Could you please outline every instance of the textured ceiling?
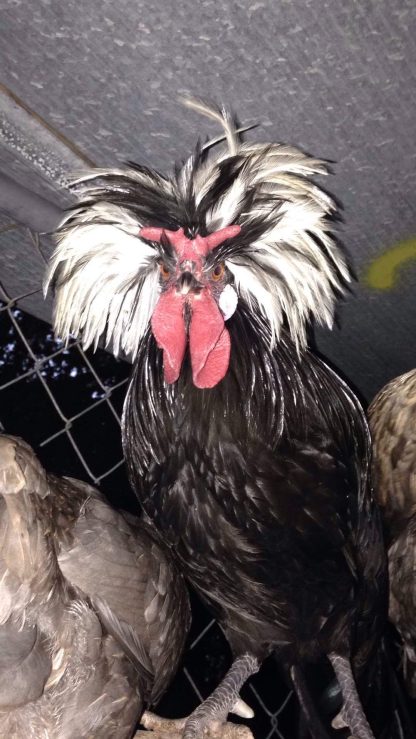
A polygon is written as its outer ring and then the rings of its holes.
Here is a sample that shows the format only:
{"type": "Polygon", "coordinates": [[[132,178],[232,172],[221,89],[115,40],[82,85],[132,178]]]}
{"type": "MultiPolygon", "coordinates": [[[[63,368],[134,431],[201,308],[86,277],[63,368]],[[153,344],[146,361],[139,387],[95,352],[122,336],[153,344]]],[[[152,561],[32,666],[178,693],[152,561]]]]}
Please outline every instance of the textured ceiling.
{"type": "MultiPolygon", "coordinates": [[[[1,0],[0,11],[0,121],[0,169],[30,189],[61,206],[68,200],[55,190],[65,179],[61,173],[84,166],[88,160],[105,166],[121,159],[133,159],[166,171],[189,152],[198,136],[216,136],[215,126],[179,105],[178,96],[189,93],[230,105],[243,123],[260,122],[260,127],[247,135],[255,139],[287,141],[334,162],[334,174],[324,185],[344,204],[344,222],[341,237],[353,260],[360,283],[339,311],[339,329],[317,333],[320,348],[369,398],[389,378],[416,365],[416,259],[410,259],[396,274],[394,286],[383,290],[367,287],[362,279],[370,263],[403,240],[416,236],[416,84],[416,3],[412,0],[329,0],[201,1],[179,0],[164,4],[138,0],[72,2],[1,0]]],[[[0,244],[0,266],[4,280],[16,261],[16,280],[26,284],[34,267],[26,245],[4,232],[0,244]]],[[[45,316],[45,309],[37,308],[35,298],[30,309],[45,316]]]]}

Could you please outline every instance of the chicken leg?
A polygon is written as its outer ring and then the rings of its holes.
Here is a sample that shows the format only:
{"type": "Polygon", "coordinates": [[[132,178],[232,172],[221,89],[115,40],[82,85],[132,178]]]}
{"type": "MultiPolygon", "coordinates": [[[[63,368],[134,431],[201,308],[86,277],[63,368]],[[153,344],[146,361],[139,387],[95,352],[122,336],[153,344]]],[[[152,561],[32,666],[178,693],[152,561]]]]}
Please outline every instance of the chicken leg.
{"type": "MultiPolygon", "coordinates": [[[[164,739],[165,735],[171,739],[200,739],[204,737],[211,739],[251,739],[253,733],[246,727],[225,722],[230,711],[246,717],[250,717],[250,709],[239,699],[239,691],[249,677],[257,672],[259,668],[259,664],[256,658],[251,655],[247,654],[236,659],[220,684],[206,700],[198,706],[188,718],[175,720],[162,719],[146,712],[142,718],[142,725],[151,730],[160,732],[157,739],[164,739]]],[[[141,735],[136,733],[136,737],[141,735]]]]}
{"type": "MultiPolygon", "coordinates": [[[[160,717],[150,712],[146,711],[143,715],[140,723],[148,729],[145,731],[139,730],[135,735],[134,739],[163,739],[183,739],[187,718],[179,719],[168,719],[160,717]],[[154,734],[152,738],[149,737],[149,730],[154,734]]],[[[204,730],[202,736],[206,739],[254,739],[253,734],[247,726],[225,722],[204,730]]]]}
{"type": "Polygon", "coordinates": [[[336,676],[340,685],[344,702],[341,712],[341,717],[343,721],[357,739],[375,739],[372,731],[368,723],[361,705],[350,663],[347,658],[331,652],[328,656],[336,676]]]}

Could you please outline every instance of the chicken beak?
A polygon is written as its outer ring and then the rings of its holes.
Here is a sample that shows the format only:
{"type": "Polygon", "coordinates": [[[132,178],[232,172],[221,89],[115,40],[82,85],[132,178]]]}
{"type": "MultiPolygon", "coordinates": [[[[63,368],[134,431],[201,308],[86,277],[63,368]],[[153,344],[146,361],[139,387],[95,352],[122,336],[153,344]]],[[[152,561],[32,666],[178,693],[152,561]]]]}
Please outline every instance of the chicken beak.
{"type": "Polygon", "coordinates": [[[180,276],[176,284],[176,289],[179,294],[183,296],[187,296],[191,292],[199,292],[202,287],[198,281],[190,271],[186,269],[180,276]]]}

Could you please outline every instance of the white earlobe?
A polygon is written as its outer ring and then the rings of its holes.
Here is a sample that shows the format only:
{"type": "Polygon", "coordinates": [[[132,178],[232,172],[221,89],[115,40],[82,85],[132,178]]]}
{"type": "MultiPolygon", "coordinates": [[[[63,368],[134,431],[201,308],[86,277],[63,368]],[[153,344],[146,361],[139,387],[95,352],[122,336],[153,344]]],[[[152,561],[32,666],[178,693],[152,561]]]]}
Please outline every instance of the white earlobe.
{"type": "Polygon", "coordinates": [[[233,287],[229,283],[224,289],[221,294],[219,300],[219,306],[222,313],[225,321],[229,319],[234,313],[237,307],[238,299],[237,293],[233,287]]]}

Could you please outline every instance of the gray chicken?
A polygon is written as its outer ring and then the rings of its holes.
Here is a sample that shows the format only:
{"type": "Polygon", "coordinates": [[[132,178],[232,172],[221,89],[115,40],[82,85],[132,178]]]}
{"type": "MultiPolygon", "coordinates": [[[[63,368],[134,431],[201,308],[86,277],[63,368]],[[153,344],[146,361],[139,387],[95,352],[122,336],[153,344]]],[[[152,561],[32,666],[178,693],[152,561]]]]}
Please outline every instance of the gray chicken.
{"type": "Polygon", "coordinates": [[[374,399],[369,409],[369,418],[373,436],[373,462],[375,478],[376,495],[383,511],[389,548],[388,552],[389,564],[390,592],[389,615],[403,639],[403,660],[404,676],[409,694],[416,699],[416,370],[412,370],[388,383],[374,399]]]}
{"type": "Polygon", "coordinates": [[[20,439],[0,435],[0,737],[18,739],[124,739],[132,736],[144,706],[156,702],[167,686],[177,667],[188,631],[190,616],[188,597],[181,575],[175,569],[145,523],[113,509],[95,489],[80,481],[47,475],[30,447],[20,439]]]}

